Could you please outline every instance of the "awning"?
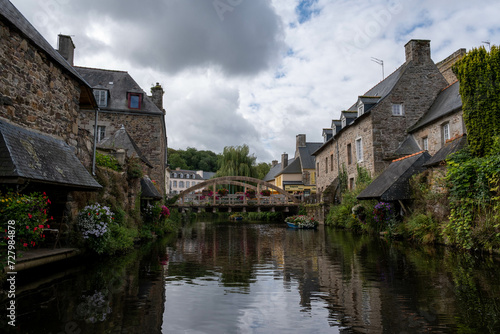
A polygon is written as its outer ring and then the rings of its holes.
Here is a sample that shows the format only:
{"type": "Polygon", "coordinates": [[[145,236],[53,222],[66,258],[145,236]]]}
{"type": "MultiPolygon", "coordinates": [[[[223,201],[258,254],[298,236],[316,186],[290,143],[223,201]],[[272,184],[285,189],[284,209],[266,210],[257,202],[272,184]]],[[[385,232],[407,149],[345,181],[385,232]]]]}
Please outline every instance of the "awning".
{"type": "Polygon", "coordinates": [[[103,187],[94,179],[76,156],[73,148],[61,140],[7,123],[0,119],[0,183],[22,184],[31,181],[51,184],[87,190],[97,190],[103,187]]]}
{"type": "Polygon", "coordinates": [[[141,186],[141,198],[144,199],[148,199],[159,200],[163,198],[162,196],[151,180],[148,176],[144,176],[141,180],[140,182],[141,186]]]}
{"type": "Polygon", "coordinates": [[[356,197],[361,200],[376,199],[384,201],[391,201],[411,199],[412,195],[409,182],[412,176],[425,170],[424,163],[431,157],[427,151],[396,160],[390,164],[388,168],[356,197]]]}

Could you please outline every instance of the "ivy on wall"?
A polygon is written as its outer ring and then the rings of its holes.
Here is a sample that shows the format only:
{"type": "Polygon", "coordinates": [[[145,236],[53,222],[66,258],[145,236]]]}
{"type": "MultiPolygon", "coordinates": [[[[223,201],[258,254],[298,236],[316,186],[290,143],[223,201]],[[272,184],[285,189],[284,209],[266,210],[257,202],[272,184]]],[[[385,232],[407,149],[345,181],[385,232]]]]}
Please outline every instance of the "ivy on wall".
{"type": "Polygon", "coordinates": [[[487,156],[491,154],[493,143],[493,138],[500,135],[500,50],[498,46],[492,46],[489,52],[483,47],[477,48],[470,51],[460,60],[453,67],[453,71],[457,77],[460,83],[460,92],[462,100],[463,115],[468,135],[468,142],[471,152],[475,156],[487,156]]]}

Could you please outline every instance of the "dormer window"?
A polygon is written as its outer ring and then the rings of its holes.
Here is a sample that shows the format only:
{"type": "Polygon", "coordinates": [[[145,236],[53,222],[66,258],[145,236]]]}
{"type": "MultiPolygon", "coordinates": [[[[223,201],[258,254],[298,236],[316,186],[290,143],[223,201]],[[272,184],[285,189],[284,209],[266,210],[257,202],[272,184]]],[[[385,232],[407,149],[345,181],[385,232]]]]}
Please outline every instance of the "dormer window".
{"type": "Polygon", "coordinates": [[[361,101],[358,105],[358,114],[357,116],[359,117],[364,114],[364,105],[361,101]]]}
{"type": "Polygon", "coordinates": [[[98,105],[98,107],[106,107],[107,105],[108,90],[103,90],[95,89],[93,92],[94,95],[97,103],[98,105]]]}
{"type": "Polygon", "coordinates": [[[346,125],[346,117],[343,115],[342,114],[341,121],[341,125],[343,129],[346,125]]]}
{"type": "Polygon", "coordinates": [[[142,98],[142,94],[140,93],[128,93],[128,108],[133,109],[139,109],[141,108],[142,98]]]}

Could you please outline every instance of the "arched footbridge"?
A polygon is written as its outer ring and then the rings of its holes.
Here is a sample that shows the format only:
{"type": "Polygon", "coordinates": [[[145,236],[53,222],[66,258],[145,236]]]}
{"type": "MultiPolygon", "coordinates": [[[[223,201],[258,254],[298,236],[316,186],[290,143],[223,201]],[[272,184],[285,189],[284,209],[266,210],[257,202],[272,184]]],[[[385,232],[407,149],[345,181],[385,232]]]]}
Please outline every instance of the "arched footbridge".
{"type": "Polygon", "coordinates": [[[269,183],[255,178],[242,176],[227,176],[208,180],[191,187],[181,192],[175,205],[184,212],[190,210],[197,212],[207,211],[211,212],[222,211],[226,212],[275,211],[283,211],[287,212],[297,210],[300,201],[292,195],[280,188],[269,183]],[[243,187],[244,191],[233,194],[229,194],[222,196],[217,193],[216,189],[221,187],[228,188],[231,185],[243,187]],[[245,195],[249,189],[255,190],[255,196],[249,197],[245,195]],[[271,194],[267,196],[260,194],[264,190],[270,190],[271,194]],[[214,189],[213,193],[208,193],[206,189],[214,189]]]}

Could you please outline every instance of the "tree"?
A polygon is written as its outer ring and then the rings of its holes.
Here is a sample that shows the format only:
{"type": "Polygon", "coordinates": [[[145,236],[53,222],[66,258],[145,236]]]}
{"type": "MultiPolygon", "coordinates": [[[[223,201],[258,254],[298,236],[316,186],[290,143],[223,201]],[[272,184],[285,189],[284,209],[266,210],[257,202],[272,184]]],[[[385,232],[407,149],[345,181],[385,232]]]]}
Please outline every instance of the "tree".
{"type": "Polygon", "coordinates": [[[240,176],[257,177],[257,173],[255,165],[256,161],[256,157],[249,154],[249,148],[245,143],[244,145],[235,147],[233,146],[226,146],[223,151],[222,155],[219,156],[218,163],[217,177],[228,176],[240,176]]]}
{"type": "Polygon", "coordinates": [[[491,154],[495,137],[500,136],[500,51],[498,46],[492,46],[490,52],[486,51],[484,47],[473,49],[453,66],[453,70],[457,77],[460,83],[460,92],[462,100],[462,105],[464,121],[467,129],[468,144],[473,155],[478,156],[487,156],[491,154]]]}
{"type": "Polygon", "coordinates": [[[194,148],[188,148],[185,150],[176,150],[169,148],[168,151],[168,162],[171,169],[175,169],[178,167],[182,169],[193,170],[201,170],[209,172],[216,172],[217,168],[217,163],[218,155],[211,151],[199,151],[194,148]]]}
{"type": "Polygon", "coordinates": [[[271,168],[271,164],[262,162],[256,166],[257,176],[257,178],[263,180],[266,175],[267,175],[271,168]]]}

